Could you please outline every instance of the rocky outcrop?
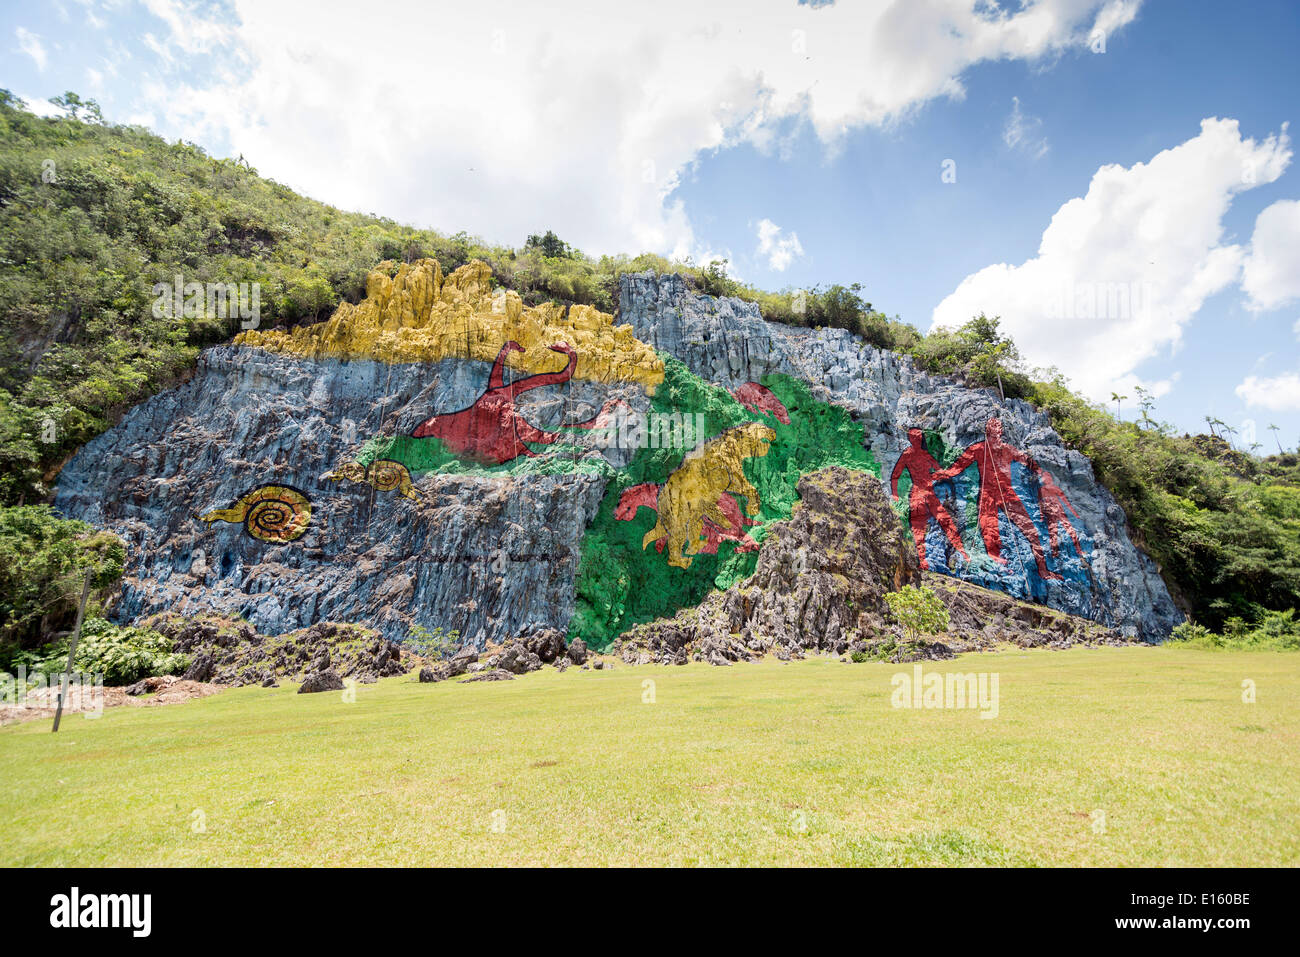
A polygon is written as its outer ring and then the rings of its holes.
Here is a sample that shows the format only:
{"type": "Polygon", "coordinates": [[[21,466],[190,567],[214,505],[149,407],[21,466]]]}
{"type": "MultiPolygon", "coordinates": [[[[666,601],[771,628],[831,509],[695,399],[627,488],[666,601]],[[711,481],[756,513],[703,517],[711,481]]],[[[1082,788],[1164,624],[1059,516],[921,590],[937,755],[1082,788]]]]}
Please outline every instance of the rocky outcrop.
{"type": "Polygon", "coordinates": [[[406,673],[413,660],[401,647],[367,628],[323,622],[283,635],[261,635],[247,622],[210,616],[189,619],[175,612],[150,618],[148,626],[171,640],[175,651],[191,655],[191,666],[184,676],[188,680],[211,682],[223,686],[273,685],[279,677],[298,682],[313,674],[328,672],[363,683],[406,673]]]}
{"type": "Polygon", "coordinates": [[[761,551],[754,576],[727,590],[710,596],[696,608],[682,611],[676,617],[635,627],[621,639],[615,650],[626,661],[684,663],[691,658],[723,664],[772,652],[788,656],[810,651],[846,652],[851,643],[882,634],[888,629],[883,594],[919,579],[919,562],[873,474],[841,468],[830,468],[803,476],[798,483],[799,500],[789,521],[774,524],[761,551]]]}
{"type": "Polygon", "coordinates": [[[542,663],[541,659],[518,642],[510,643],[500,656],[496,667],[515,675],[524,674],[541,669],[542,663]]]}
{"type": "Polygon", "coordinates": [[[1081,453],[1066,448],[1044,413],[1021,401],[1009,400],[916,370],[908,358],[874,348],[843,329],[798,329],[763,321],[756,305],[735,299],[694,295],[680,276],[623,275],[619,314],[640,338],[684,362],[696,374],[733,390],[777,372],[804,379],[816,397],[848,408],[864,428],[867,443],[880,461],[882,479],[888,487],[895,464],[909,447],[908,429],[921,429],[939,454],[949,451],[952,457],[984,440],[989,420],[999,418],[1008,444],[1023,453],[1047,474],[1069,504],[1056,509],[1080,535],[1078,550],[1050,511],[1039,517],[1039,482],[1020,465],[1011,465],[1003,479],[1027,502],[1027,510],[1038,527],[1039,551],[1049,552],[1050,523],[1057,526],[1058,552],[1045,558],[1050,575],[1041,575],[1029,540],[1014,523],[1010,510],[999,509],[990,520],[979,513],[980,473],[977,466],[939,490],[965,539],[970,561],[962,559],[937,521],[923,529],[930,567],[975,583],[1103,623],[1150,640],[1162,639],[1182,619],[1152,561],[1129,540],[1124,512],[1094,476],[1090,463],[1081,453]],[[992,524],[1006,549],[1001,562],[986,551],[982,533],[992,524]]]}
{"type": "Polygon", "coordinates": [[[949,627],[942,640],[954,650],[960,652],[990,650],[1005,642],[1027,648],[1042,647],[1062,649],[1078,645],[1089,646],[1130,644],[1138,640],[1105,625],[1024,601],[947,576],[925,572],[924,583],[933,590],[948,609],[949,627]]]}
{"type": "Polygon", "coordinates": [[[298,689],[298,694],[313,693],[319,693],[329,691],[343,690],[345,686],[341,678],[334,671],[327,670],[319,672],[314,672],[306,676],[298,689]]]}
{"type": "Polygon", "coordinates": [[[509,671],[502,669],[487,669],[471,675],[463,679],[462,683],[486,681],[514,680],[515,674],[509,671]]]}

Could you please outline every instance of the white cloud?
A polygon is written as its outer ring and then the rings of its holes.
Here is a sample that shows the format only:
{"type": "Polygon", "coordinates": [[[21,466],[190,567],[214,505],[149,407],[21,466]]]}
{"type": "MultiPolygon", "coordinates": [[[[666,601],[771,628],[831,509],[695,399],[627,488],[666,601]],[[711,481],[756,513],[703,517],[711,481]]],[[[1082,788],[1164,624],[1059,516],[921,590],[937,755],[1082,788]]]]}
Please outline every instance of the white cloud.
{"type": "Polygon", "coordinates": [[[145,32],[141,39],[145,46],[154,53],[165,70],[169,70],[174,65],[175,61],[170,45],[159,39],[152,32],[145,32]]]}
{"type": "Polygon", "coordinates": [[[55,117],[64,115],[63,111],[53,105],[46,99],[18,94],[18,98],[23,101],[24,108],[29,112],[42,117],[55,117]]]}
{"type": "Polygon", "coordinates": [[[1300,200],[1279,200],[1263,210],[1256,219],[1250,250],[1243,267],[1242,287],[1248,296],[1247,307],[1253,311],[1264,311],[1282,306],[1300,297],[1300,200]]]}
{"type": "Polygon", "coordinates": [[[958,325],[979,312],[1002,316],[1004,327],[1032,363],[1059,367],[1085,395],[1104,398],[1145,360],[1179,344],[1183,326],[1209,297],[1238,280],[1245,254],[1240,246],[1223,243],[1222,219],[1235,193],[1277,179],[1292,158],[1285,129],[1261,142],[1242,138],[1235,119],[1206,119],[1197,137],[1130,168],[1110,164],[1097,170],[1084,197],[1071,199],[1056,212],[1043,234],[1037,256],[1020,265],[995,264],[970,275],[934,309],[933,324],[958,325]]]}
{"type": "Polygon", "coordinates": [[[1013,108],[1006,121],[1003,131],[1003,141],[1009,149],[1021,151],[1038,160],[1049,151],[1048,141],[1042,134],[1042,119],[1026,114],[1022,110],[1018,97],[1012,97],[1013,108]]]}
{"type": "Polygon", "coordinates": [[[1247,405],[1261,407],[1277,412],[1300,411],[1300,374],[1292,372],[1273,377],[1248,376],[1236,387],[1235,392],[1247,405]]]}
{"type": "Polygon", "coordinates": [[[807,123],[830,148],[850,128],[896,122],[931,99],[964,96],[962,74],[976,63],[1005,60],[1045,61],[1069,49],[1083,49],[1095,24],[1115,29],[1131,20],[1138,4],[1116,0],[1041,0],[1013,13],[986,2],[898,3],[883,0],[812,8],[784,0],[661,0],[651,18],[640,8],[607,3],[598,10],[577,0],[532,5],[490,0],[454,11],[423,2],[391,3],[371,16],[358,16],[354,3],[320,2],[305,17],[296,5],[235,0],[237,19],[201,28],[174,3],[149,0],[172,31],[163,49],[206,44],[219,79],[210,85],[154,82],[135,107],[168,119],[167,135],[230,146],[269,176],[332,203],[453,231],[463,228],[492,240],[514,241],[545,227],[592,252],[699,252],[684,204],[671,195],[681,176],[710,151],[744,142],[778,151],[792,124],[807,123]]]}
{"type": "Polygon", "coordinates": [[[232,36],[231,25],[222,19],[204,19],[197,3],[188,3],[183,0],[141,0],[147,11],[165,22],[169,29],[168,42],[179,47],[186,54],[205,54],[225,42],[232,36]]]}
{"type": "Polygon", "coordinates": [[[17,27],[14,32],[18,41],[20,51],[31,57],[39,71],[44,71],[47,63],[47,54],[40,36],[29,31],[22,27],[17,27]]]}
{"type": "MultiPolygon", "coordinates": [[[[85,23],[95,29],[102,29],[107,25],[105,20],[96,14],[94,7],[98,0],[76,0],[77,5],[82,9],[76,15],[85,23]]],[[[67,8],[61,3],[56,2],[56,7],[61,21],[69,23],[70,17],[67,8]]],[[[122,0],[103,0],[105,7],[110,9],[121,4],[122,0]]]]}
{"type": "Polygon", "coordinates": [[[765,218],[758,223],[757,233],[758,241],[758,255],[767,257],[769,268],[776,272],[784,271],[794,259],[804,256],[804,251],[796,233],[790,232],[788,236],[783,236],[781,227],[765,218]]]}

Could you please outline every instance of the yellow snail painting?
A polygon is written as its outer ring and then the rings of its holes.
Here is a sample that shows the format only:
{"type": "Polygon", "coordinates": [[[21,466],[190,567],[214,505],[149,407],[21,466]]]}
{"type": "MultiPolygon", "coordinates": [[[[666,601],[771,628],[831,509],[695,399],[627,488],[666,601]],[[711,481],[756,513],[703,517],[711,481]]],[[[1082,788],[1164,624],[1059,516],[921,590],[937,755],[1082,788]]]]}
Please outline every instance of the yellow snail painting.
{"type": "Polygon", "coordinates": [[[403,464],[389,459],[377,459],[368,466],[355,462],[346,463],[321,477],[330,481],[347,481],[367,484],[379,491],[397,491],[401,496],[418,501],[420,496],[412,483],[410,472],[403,464]]]}
{"type": "Polygon", "coordinates": [[[288,485],[266,484],[249,491],[230,507],[211,511],[198,517],[200,521],[208,523],[219,521],[243,524],[247,533],[258,540],[274,544],[281,544],[293,541],[302,536],[310,523],[312,510],[311,501],[303,491],[288,485]]]}

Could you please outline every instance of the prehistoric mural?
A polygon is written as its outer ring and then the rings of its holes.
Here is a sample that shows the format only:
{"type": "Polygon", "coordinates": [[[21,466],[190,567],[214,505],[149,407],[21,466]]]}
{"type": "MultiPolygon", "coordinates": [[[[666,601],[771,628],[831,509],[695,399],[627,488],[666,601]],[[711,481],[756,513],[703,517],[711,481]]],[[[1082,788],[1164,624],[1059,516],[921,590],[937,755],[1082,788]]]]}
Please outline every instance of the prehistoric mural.
{"type": "Polygon", "coordinates": [[[900,455],[891,473],[890,482],[893,496],[899,499],[899,481],[905,472],[912,485],[908,494],[908,516],[922,570],[928,570],[926,542],[929,521],[932,517],[938,523],[954,549],[964,558],[968,558],[956,522],[940,501],[934,490],[935,476],[940,470],[939,462],[924,447],[924,436],[922,430],[914,428],[908,430],[909,448],[900,455]]]}
{"type": "MultiPolygon", "coordinates": [[[[724,492],[717,498],[716,507],[724,521],[718,522],[706,515],[702,521],[703,540],[695,551],[707,555],[714,555],[723,541],[736,542],[736,552],[741,553],[757,549],[759,543],[750,537],[746,529],[756,524],[754,520],[743,514],[734,497],[729,492],[724,492]]],[[[622,491],[614,516],[621,521],[630,521],[634,519],[638,510],[645,507],[658,512],[658,495],[662,485],[652,482],[645,482],[622,491]]],[[[667,535],[654,540],[656,551],[662,554],[668,541],[667,535]]]]}
{"type": "Polygon", "coordinates": [[[430,363],[449,358],[496,362],[505,343],[514,341],[512,368],[522,373],[545,373],[554,368],[553,346],[569,342],[577,358],[569,373],[578,380],[638,383],[651,395],[663,378],[663,362],[652,347],[634,337],[630,325],[614,326],[612,316],[588,306],[548,303],[526,308],[517,292],[495,286],[490,267],[476,259],[444,277],[436,259],[422,259],[412,263],[383,262],[368,274],[365,300],[357,305],[343,302],[328,321],[291,330],[247,330],[234,343],[312,359],[369,359],[392,363],[430,363]]]}
{"type": "Polygon", "coordinates": [[[691,449],[642,448],[610,478],[602,504],[583,539],[571,635],[600,648],[629,627],[698,603],[711,589],[728,587],[754,573],[758,548],[771,524],[789,517],[798,497],[795,488],[803,473],[836,464],[879,475],[877,460],[866,446],[863,428],[843,409],[814,399],[804,382],[778,373],[730,391],[702,380],[675,359],[665,358],[665,379],[653,399],[650,413],[675,411],[704,417],[706,438],[691,449]]]}
{"type": "Polygon", "coordinates": [[[720,506],[721,496],[740,494],[746,499],[746,514],[752,517],[759,513],[761,502],[759,494],[744,474],[743,463],[746,459],[765,456],[776,435],[772,428],[755,423],[730,428],[686,455],[681,465],[670,474],[659,490],[655,507],[657,518],[655,525],[643,537],[642,548],[666,538],[668,563],[680,568],[690,568],[695,554],[701,551],[705,521],[720,529],[732,528],[731,522],[720,506]]]}
{"type": "MultiPolygon", "coordinates": [[[[497,285],[483,263],[470,263],[445,276],[434,260],[381,265],[367,278],[367,296],[312,327],[245,331],[234,345],[205,350],[196,380],[152,401],[78,455],[59,480],[61,506],[134,535],[145,525],[151,549],[124,590],[124,616],[183,602],[249,616],[274,629],[332,616],[366,613],[393,638],[435,618],[479,636],[498,635],[531,622],[552,621],[599,649],[633,625],[673,614],[749,577],[772,525],[793,515],[801,476],[831,466],[872,473],[889,493],[923,567],[1071,612],[1146,628],[1140,610],[1157,608],[1152,633],[1177,616],[1124,534],[1122,520],[1077,453],[1062,448],[1043,423],[1042,463],[1007,440],[989,397],[911,373],[903,360],[863,350],[851,339],[816,331],[776,332],[753,313],[738,333],[735,302],[717,319],[707,296],[695,300],[677,281],[625,277],[620,302],[635,328],[589,307],[531,306],[497,285]],[[247,572],[261,560],[264,552],[293,589],[265,589],[247,572]],[[633,328],[694,362],[700,372],[633,335],[633,328]],[[203,582],[189,572],[199,551],[215,557],[203,582]],[[156,422],[169,415],[182,427],[157,437],[156,422]],[[706,380],[725,367],[725,385],[706,380]]],[[[1020,411],[1006,411],[1007,432],[1016,437],[1040,426],[1020,411]]]]}
{"type": "MultiPolygon", "coordinates": [[[[493,364],[486,391],[467,408],[452,412],[432,415],[418,426],[411,435],[416,439],[436,437],[453,453],[471,460],[498,465],[522,456],[536,456],[528,444],[551,445],[561,438],[561,433],[542,430],[530,424],[516,406],[518,396],[533,389],[564,384],[572,378],[577,362],[577,352],[565,342],[548,347],[554,352],[567,356],[567,363],[561,371],[535,374],[505,382],[505,361],[511,353],[525,351],[519,343],[509,340],[502,347],[493,364]]],[[[568,428],[589,429],[605,424],[618,404],[616,400],[605,403],[598,415],[587,421],[571,424],[568,428]]]]}
{"type": "Polygon", "coordinates": [[[401,463],[387,459],[376,459],[365,465],[358,462],[348,462],[325,474],[323,478],[328,481],[345,481],[366,484],[378,491],[395,491],[401,496],[418,502],[420,496],[413,484],[409,470],[401,463]]]}
{"type": "MultiPolygon", "coordinates": [[[[1039,583],[1061,582],[1066,576],[1050,566],[1043,542],[1045,536],[1053,559],[1061,559],[1063,538],[1071,540],[1078,566],[1087,569],[1086,547],[1066,513],[1080,517],[1055,481],[1031,456],[1004,441],[1002,420],[993,416],[985,424],[985,437],[952,455],[938,435],[915,427],[907,430],[909,446],[898,457],[890,473],[890,490],[900,508],[913,536],[922,568],[930,568],[935,552],[930,522],[938,527],[948,548],[943,571],[980,580],[979,561],[984,559],[1004,568],[1011,566],[1006,547],[1015,555],[1015,572],[1035,575],[1039,583]],[[971,557],[974,544],[980,546],[978,556],[971,557]],[[1028,550],[1028,562],[1023,554],[1022,541],[1028,550]],[[1038,513],[1036,519],[1026,502],[1038,513]]],[[[983,574],[995,588],[1003,571],[983,574]]]]}
{"type": "Polygon", "coordinates": [[[300,538],[310,525],[312,514],[311,501],[305,492],[292,486],[280,484],[266,484],[249,491],[229,507],[218,509],[198,516],[199,520],[209,524],[215,522],[242,523],[247,534],[255,539],[272,544],[284,544],[300,538]]]}

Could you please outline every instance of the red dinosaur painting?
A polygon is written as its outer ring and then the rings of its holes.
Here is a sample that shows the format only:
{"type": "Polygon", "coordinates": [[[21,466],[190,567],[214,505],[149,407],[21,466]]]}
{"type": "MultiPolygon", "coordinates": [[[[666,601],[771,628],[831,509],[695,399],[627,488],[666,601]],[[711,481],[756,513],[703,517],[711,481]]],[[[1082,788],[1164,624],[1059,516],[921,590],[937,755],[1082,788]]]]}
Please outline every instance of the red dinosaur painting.
{"type": "Polygon", "coordinates": [[[891,473],[890,481],[893,497],[899,498],[899,480],[905,471],[910,475],[909,511],[910,523],[917,550],[921,569],[929,569],[925,545],[929,519],[934,518],[951,544],[963,558],[969,558],[956,523],[934,492],[933,487],[940,463],[923,447],[924,434],[920,428],[908,429],[910,447],[900,455],[891,473]]]}
{"type": "MultiPolygon", "coordinates": [[[[705,543],[699,550],[702,554],[716,554],[722,541],[728,540],[737,542],[736,552],[754,551],[760,544],[753,540],[744,529],[757,523],[744,516],[733,495],[723,492],[717,503],[720,511],[730,522],[730,528],[723,528],[708,518],[703,519],[703,528],[705,543]]],[[[631,521],[642,506],[657,510],[660,485],[651,481],[627,488],[622,494],[615,511],[615,518],[622,521],[631,521]]],[[[662,553],[668,540],[666,536],[655,541],[656,552],[662,553]]]]}
{"type": "MultiPolygon", "coordinates": [[[[556,372],[532,375],[506,383],[504,379],[505,363],[510,353],[526,351],[518,342],[508,340],[502,347],[492,367],[486,391],[469,407],[458,411],[430,416],[412,432],[414,438],[438,437],[456,454],[490,464],[502,464],[520,456],[535,456],[526,443],[549,445],[561,438],[560,433],[538,429],[526,421],[514,403],[522,392],[546,386],[563,384],[571,378],[577,363],[577,352],[565,342],[548,347],[568,357],[566,368],[556,372]]],[[[602,424],[602,420],[619,402],[607,402],[595,418],[574,424],[570,428],[590,429],[602,424]]]]}
{"type": "Polygon", "coordinates": [[[783,424],[790,425],[788,410],[772,391],[756,382],[748,382],[731,391],[734,398],[743,405],[755,413],[772,415],[783,424]]]}
{"type": "Polygon", "coordinates": [[[980,479],[979,508],[978,522],[987,552],[996,561],[1005,564],[1007,560],[1002,557],[998,513],[1004,513],[1029,542],[1040,577],[1046,580],[1061,580],[1063,576],[1048,570],[1037,528],[1014,488],[1010,469],[1013,462],[1021,463],[1037,476],[1042,477],[1041,469],[1029,455],[1003,442],[1002,422],[993,416],[986,423],[985,439],[966,448],[961,455],[950,467],[933,473],[934,482],[954,478],[973,464],[977,465],[980,479]]]}

